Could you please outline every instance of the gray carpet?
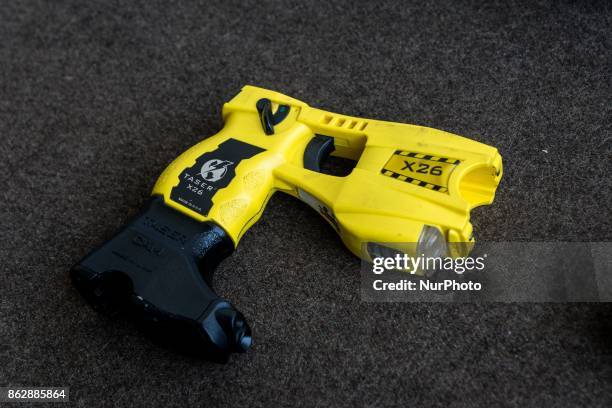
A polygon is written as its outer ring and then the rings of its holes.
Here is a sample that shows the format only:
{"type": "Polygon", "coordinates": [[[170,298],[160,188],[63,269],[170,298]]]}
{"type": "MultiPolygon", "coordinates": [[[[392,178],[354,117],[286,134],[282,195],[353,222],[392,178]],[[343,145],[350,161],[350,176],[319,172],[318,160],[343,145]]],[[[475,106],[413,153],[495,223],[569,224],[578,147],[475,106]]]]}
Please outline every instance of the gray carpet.
{"type": "Polygon", "coordinates": [[[234,256],[218,269],[215,288],[245,313],[254,330],[254,349],[220,366],[161,349],[124,321],[110,320],[92,311],[68,280],[68,268],[101,240],[111,235],[145,200],[158,174],[178,153],[221,128],[220,107],[246,83],[281,91],[318,107],[342,113],[424,125],[451,131],[498,147],[504,158],[505,174],[494,205],[473,212],[477,240],[604,241],[612,240],[611,123],[612,10],[609,2],[454,2],[297,2],[287,3],[227,1],[201,2],[142,1],[121,5],[110,2],[5,2],[0,9],[0,172],[1,176],[0,385],[71,386],[71,401],[81,406],[228,406],[551,406],[612,406],[612,308],[607,304],[374,304],[360,301],[358,262],[344,249],[330,227],[305,205],[282,195],[272,199],[261,221],[247,234],[234,256]]]}

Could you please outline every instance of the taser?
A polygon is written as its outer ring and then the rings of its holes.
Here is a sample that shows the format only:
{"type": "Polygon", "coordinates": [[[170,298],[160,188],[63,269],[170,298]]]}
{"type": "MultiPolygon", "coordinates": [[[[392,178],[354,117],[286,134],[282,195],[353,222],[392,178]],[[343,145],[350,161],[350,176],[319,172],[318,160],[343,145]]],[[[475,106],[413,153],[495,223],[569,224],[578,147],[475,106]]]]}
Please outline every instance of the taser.
{"type": "Polygon", "coordinates": [[[242,237],[259,218],[273,193],[282,191],[304,201],[318,212],[338,234],[348,249],[358,257],[369,260],[386,247],[402,250],[404,243],[416,243],[418,253],[441,254],[454,242],[452,256],[466,256],[474,242],[469,210],[492,202],[502,175],[502,159],[496,148],[457,135],[426,127],[346,116],[313,108],[300,101],[273,91],[246,85],[237,95],[223,106],[224,127],[216,134],[191,147],[170,164],[160,176],[144,209],[109,240],[94,250],[72,268],[71,275],[77,288],[98,309],[106,313],[126,312],[145,328],[172,344],[216,361],[226,361],[232,352],[245,352],[251,345],[251,331],[243,315],[211,289],[211,274],[221,260],[231,254],[242,237]],[[329,154],[357,161],[348,176],[340,177],[320,172],[321,163],[329,154]]]}

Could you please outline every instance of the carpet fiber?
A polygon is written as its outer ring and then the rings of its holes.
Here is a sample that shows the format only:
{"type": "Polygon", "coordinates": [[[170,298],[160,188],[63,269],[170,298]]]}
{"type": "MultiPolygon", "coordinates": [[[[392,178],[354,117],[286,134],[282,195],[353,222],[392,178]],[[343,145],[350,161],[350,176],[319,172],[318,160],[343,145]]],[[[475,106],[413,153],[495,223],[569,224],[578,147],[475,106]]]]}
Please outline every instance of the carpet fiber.
{"type": "Polygon", "coordinates": [[[247,234],[233,257],[222,264],[215,275],[216,289],[248,317],[254,332],[254,349],[222,365],[199,361],[158,347],[126,322],[108,319],[92,311],[70,283],[68,269],[98,243],[112,234],[145,200],[157,176],[172,159],[199,140],[221,129],[221,105],[247,83],[274,89],[321,108],[345,114],[426,125],[466,136],[498,147],[503,155],[505,173],[494,205],[473,212],[477,240],[611,241],[611,122],[612,10],[609,2],[456,2],[302,2],[230,1],[194,2],[143,1],[120,5],[113,2],[7,1],[0,9],[0,166],[2,203],[0,207],[0,386],[70,386],[72,403],[82,406],[230,406],[234,407],[307,406],[612,406],[612,306],[605,304],[379,304],[360,301],[359,262],[345,250],[331,228],[308,206],[281,194],[272,199],[261,221],[247,234]]]}

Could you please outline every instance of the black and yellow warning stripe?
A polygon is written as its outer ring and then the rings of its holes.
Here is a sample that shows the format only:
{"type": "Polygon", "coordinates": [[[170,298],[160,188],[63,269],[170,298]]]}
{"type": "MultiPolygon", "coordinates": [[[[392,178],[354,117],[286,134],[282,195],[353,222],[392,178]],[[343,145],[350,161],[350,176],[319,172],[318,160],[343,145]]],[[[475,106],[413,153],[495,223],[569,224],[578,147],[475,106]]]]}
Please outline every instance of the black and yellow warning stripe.
{"type": "Polygon", "coordinates": [[[443,192],[447,192],[448,189],[446,187],[430,183],[410,177],[388,170],[383,170],[382,172],[384,175],[422,187],[430,189],[434,191],[443,192]]]}
{"type": "Polygon", "coordinates": [[[440,157],[425,154],[406,151],[400,150],[396,150],[395,154],[397,155],[426,160],[457,165],[460,163],[460,160],[450,158],[440,157]]]}

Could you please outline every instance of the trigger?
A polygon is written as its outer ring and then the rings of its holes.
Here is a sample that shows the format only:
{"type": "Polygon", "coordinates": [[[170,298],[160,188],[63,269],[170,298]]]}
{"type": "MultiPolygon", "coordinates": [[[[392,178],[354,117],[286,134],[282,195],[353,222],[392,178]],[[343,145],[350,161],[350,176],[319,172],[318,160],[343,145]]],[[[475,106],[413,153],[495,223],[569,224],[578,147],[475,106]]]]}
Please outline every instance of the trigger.
{"type": "Polygon", "coordinates": [[[321,172],[321,163],[335,150],[333,137],[317,135],[312,139],[311,139],[304,152],[303,163],[304,161],[304,168],[317,172],[321,172]]]}

